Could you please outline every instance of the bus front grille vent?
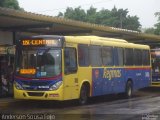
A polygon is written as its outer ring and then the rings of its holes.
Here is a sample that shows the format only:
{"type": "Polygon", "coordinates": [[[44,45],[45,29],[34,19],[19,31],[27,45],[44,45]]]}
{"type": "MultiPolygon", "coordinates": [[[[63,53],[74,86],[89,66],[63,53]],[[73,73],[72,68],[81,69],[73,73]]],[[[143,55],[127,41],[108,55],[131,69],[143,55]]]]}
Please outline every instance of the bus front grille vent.
{"type": "Polygon", "coordinates": [[[44,95],[44,92],[27,92],[29,96],[38,96],[39,97],[44,95]]]}

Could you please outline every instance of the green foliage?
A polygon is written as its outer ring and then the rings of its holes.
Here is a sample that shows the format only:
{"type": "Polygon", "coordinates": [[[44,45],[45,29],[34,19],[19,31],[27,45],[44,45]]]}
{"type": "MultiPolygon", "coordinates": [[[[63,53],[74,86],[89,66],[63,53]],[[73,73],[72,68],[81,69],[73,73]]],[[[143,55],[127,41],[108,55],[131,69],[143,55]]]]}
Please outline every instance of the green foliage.
{"type": "Polygon", "coordinates": [[[141,25],[138,20],[140,19],[136,16],[128,16],[126,20],[124,22],[125,26],[124,24],[124,28],[127,29],[135,30],[139,31],[139,29],[141,26],[141,25]]]}
{"type": "Polygon", "coordinates": [[[82,9],[80,8],[82,7],[78,7],[74,9],[70,7],[67,8],[65,13],[60,12],[58,15],[58,17],[64,17],[70,19],[82,21],[80,20],[85,21],[86,21],[86,14],[84,10],[82,9]]]}
{"type": "Polygon", "coordinates": [[[86,17],[86,21],[89,21],[91,23],[95,23],[97,14],[97,10],[96,12],[97,9],[92,7],[92,5],[88,11],[87,9],[86,17]]]}
{"type": "Polygon", "coordinates": [[[155,29],[153,28],[147,28],[144,32],[148,34],[155,34],[155,29]]]}
{"type": "Polygon", "coordinates": [[[160,35],[160,23],[156,23],[158,24],[155,24],[156,28],[154,33],[157,35],[160,35]]]}
{"type": "Polygon", "coordinates": [[[155,24],[156,29],[155,29],[154,33],[157,35],[160,35],[160,12],[156,12],[155,15],[157,18],[158,16],[158,23],[155,24]]]}
{"type": "Polygon", "coordinates": [[[17,0],[0,0],[0,7],[4,7],[18,10],[23,10],[23,9],[19,7],[19,4],[17,0]]]}
{"type": "Polygon", "coordinates": [[[149,34],[153,34],[160,35],[160,12],[156,12],[155,15],[157,18],[158,16],[158,21],[157,19],[158,22],[153,26],[156,28],[151,27],[153,28],[147,28],[144,32],[149,34]]]}
{"type": "Polygon", "coordinates": [[[97,11],[97,9],[91,6],[87,11],[84,10],[80,7],[75,8],[75,9],[68,7],[64,13],[59,12],[58,17],[62,17],[71,19],[76,20],[87,22],[98,24],[114,27],[122,28],[125,29],[136,30],[140,31],[139,30],[141,26],[140,21],[139,23],[139,18],[136,16],[132,16],[128,15],[128,9],[122,10],[124,9],[117,9],[115,6],[112,10],[104,9],[97,11]]]}

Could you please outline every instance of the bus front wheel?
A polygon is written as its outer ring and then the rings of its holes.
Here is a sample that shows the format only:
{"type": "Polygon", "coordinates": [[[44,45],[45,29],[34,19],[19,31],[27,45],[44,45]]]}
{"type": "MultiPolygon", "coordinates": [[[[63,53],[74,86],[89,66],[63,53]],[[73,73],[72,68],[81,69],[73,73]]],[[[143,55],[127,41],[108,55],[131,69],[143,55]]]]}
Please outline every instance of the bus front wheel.
{"type": "Polygon", "coordinates": [[[80,93],[79,102],[80,105],[83,105],[87,103],[88,99],[88,90],[87,85],[82,85],[80,93]]]}

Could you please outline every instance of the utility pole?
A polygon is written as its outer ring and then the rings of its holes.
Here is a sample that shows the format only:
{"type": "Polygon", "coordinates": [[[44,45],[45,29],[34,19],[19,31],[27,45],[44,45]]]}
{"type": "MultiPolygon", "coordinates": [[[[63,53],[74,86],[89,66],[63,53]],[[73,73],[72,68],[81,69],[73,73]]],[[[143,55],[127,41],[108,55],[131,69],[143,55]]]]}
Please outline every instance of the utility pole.
{"type": "Polygon", "coordinates": [[[120,15],[120,28],[123,28],[122,21],[123,21],[122,14],[121,12],[120,15]]]}

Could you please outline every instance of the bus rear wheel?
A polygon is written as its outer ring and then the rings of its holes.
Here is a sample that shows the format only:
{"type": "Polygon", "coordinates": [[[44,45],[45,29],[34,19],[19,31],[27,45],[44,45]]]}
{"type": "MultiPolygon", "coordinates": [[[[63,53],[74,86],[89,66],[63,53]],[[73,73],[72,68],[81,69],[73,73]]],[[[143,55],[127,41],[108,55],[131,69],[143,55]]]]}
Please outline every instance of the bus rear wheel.
{"type": "Polygon", "coordinates": [[[86,85],[82,85],[80,93],[79,102],[80,105],[83,105],[87,103],[88,99],[88,89],[86,85]]]}
{"type": "Polygon", "coordinates": [[[128,81],[126,85],[126,88],[125,95],[127,98],[131,98],[132,96],[133,90],[132,92],[133,88],[132,90],[133,85],[132,87],[132,82],[130,81],[128,81]]]}

